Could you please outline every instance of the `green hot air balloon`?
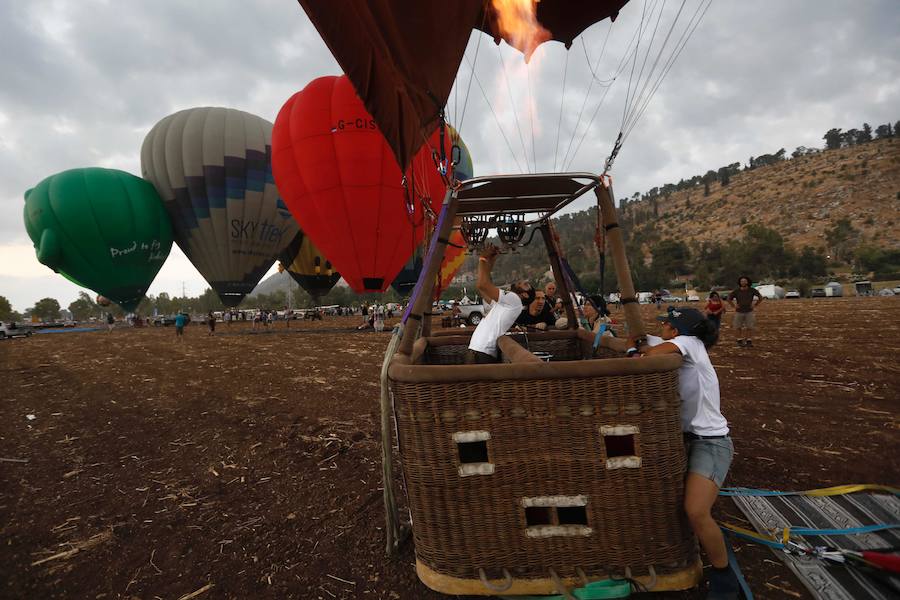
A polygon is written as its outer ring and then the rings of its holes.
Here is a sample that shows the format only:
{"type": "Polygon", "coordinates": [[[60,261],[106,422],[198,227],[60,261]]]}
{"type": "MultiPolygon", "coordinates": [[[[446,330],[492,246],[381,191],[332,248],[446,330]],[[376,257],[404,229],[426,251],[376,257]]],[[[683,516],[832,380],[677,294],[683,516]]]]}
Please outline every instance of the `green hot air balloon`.
{"type": "Polygon", "coordinates": [[[279,196],[271,171],[271,123],[257,116],[236,109],[203,107],[180,111],[161,119],[146,136],[141,151],[142,175],[155,186],[171,218],[176,242],[226,305],[235,306],[252,290],[295,236],[298,226],[279,196]]]}
{"type": "Polygon", "coordinates": [[[90,289],[114,301],[127,311],[134,311],[169,254],[173,237],[169,218],[155,189],[149,182],[123,171],[101,168],[82,168],[64,171],[45,179],[25,193],[24,221],[26,229],[33,242],[39,261],[79,285],[90,289]]]}

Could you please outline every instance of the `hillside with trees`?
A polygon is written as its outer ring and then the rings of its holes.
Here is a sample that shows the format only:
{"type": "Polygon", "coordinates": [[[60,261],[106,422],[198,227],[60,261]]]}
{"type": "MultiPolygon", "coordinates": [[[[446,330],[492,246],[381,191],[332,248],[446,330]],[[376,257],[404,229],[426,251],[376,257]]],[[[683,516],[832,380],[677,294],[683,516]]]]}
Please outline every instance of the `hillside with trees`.
{"type": "MultiPolygon", "coordinates": [[[[703,174],[620,199],[620,218],[637,287],[644,289],[669,287],[681,282],[705,288],[715,285],[730,285],[744,271],[758,281],[790,282],[804,288],[803,281],[820,280],[836,272],[855,272],[861,276],[900,279],[900,137],[896,136],[898,125],[880,125],[873,131],[869,125],[843,132],[835,128],[825,134],[825,150],[800,147],[789,154],[785,149],[715,169],[703,174]]],[[[599,288],[599,256],[593,240],[596,221],[595,208],[562,216],[554,220],[567,258],[587,290],[599,288]]],[[[497,280],[548,278],[542,244],[537,243],[497,262],[497,280]]],[[[604,290],[616,289],[612,268],[608,264],[604,290]]],[[[474,274],[475,262],[468,262],[468,278],[474,274]]]]}

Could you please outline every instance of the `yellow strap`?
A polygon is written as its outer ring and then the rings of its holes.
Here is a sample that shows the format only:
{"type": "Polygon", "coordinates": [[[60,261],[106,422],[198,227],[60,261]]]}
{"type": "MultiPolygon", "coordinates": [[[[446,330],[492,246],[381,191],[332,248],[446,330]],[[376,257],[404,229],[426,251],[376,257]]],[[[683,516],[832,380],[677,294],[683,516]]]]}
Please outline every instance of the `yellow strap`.
{"type": "Polygon", "coordinates": [[[783,528],[782,538],[782,542],[783,544],[787,544],[790,538],[790,527],[788,526],[783,528]]]}
{"type": "Polygon", "coordinates": [[[771,536],[767,536],[731,523],[720,523],[720,527],[724,528],[737,533],[757,539],[769,542],[777,542],[777,539],[771,536]]]}
{"type": "Polygon", "coordinates": [[[832,487],[808,490],[801,493],[806,495],[817,497],[840,495],[852,493],[860,491],[871,490],[883,491],[900,496],[900,489],[890,486],[874,484],[850,484],[848,485],[841,485],[832,487]]]}

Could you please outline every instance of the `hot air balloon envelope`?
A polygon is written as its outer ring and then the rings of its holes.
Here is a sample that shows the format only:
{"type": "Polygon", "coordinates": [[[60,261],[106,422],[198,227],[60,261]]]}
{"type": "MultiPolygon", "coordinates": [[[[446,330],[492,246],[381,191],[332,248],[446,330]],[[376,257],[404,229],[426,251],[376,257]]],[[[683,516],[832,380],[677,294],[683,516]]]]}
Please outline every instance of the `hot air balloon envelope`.
{"type": "Polygon", "coordinates": [[[172,220],[176,242],[226,305],[235,306],[253,289],[297,232],[297,225],[280,199],[271,174],[271,123],[251,114],[234,109],[205,107],[184,110],[166,117],[156,124],[144,140],[141,155],[143,177],[155,185],[172,220]]]}
{"type": "Polygon", "coordinates": [[[327,261],[304,233],[300,231],[281,255],[279,259],[293,279],[308,293],[314,298],[318,298],[328,293],[334,286],[340,278],[340,274],[333,270],[331,263],[327,261]]]}
{"type": "Polygon", "coordinates": [[[172,244],[172,231],[168,217],[153,186],[138,177],[122,171],[102,168],[82,168],[65,171],[47,178],[25,194],[24,216],[26,229],[33,242],[39,261],[77,284],[88,288],[117,303],[129,312],[135,309],[166,259],[172,244]]]}
{"type": "MultiPolygon", "coordinates": [[[[323,77],[313,81],[287,101],[278,115],[273,133],[273,169],[278,188],[300,226],[357,293],[384,291],[419,244],[424,234],[424,204],[437,213],[444,198],[446,187],[432,157],[432,148],[437,150],[440,143],[437,131],[421,150],[405,174],[407,186],[403,188],[404,177],[372,118],[366,111],[346,77],[323,77]]],[[[452,149],[450,135],[445,135],[443,156],[449,161],[452,149]]]]}

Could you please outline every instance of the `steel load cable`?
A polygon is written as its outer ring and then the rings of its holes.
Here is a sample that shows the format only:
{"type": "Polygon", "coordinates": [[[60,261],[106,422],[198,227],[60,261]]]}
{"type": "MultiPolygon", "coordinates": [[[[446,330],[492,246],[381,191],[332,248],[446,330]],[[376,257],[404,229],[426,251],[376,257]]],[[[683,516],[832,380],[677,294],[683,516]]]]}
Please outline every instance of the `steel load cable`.
{"type": "Polygon", "coordinates": [[[511,108],[518,132],[520,142],[523,152],[526,168],[528,165],[528,156],[519,120],[509,78],[507,72],[505,61],[503,60],[502,53],[500,46],[498,44],[497,48],[499,60],[509,96],[511,108]]]}

